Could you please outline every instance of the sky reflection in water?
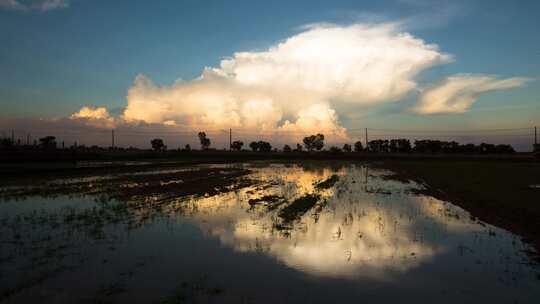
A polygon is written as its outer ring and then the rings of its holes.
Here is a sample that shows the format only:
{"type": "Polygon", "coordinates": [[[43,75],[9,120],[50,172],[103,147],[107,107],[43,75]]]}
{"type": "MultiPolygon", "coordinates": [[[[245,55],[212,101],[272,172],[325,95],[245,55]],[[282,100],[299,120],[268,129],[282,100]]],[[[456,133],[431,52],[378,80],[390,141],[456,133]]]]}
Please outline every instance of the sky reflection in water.
{"type": "MultiPolygon", "coordinates": [[[[89,262],[69,275],[62,275],[44,282],[37,290],[50,289],[59,284],[72,284],[69,279],[85,277],[84,294],[103,285],[103,281],[118,281],[118,268],[135,264],[141,259],[149,258],[140,274],[122,284],[125,291],[114,293],[113,300],[123,302],[161,299],[176,290],[181,282],[193,282],[194,278],[202,276],[207,284],[219,286],[219,293],[194,296],[192,288],[182,296],[190,302],[288,302],[305,301],[310,302],[343,301],[367,299],[382,302],[432,300],[440,302],[476,302],[481,301],[535,303],[540,295],[540,275],[537,265],[532,265],[523,251],[526,247],[517,236],[471,218],[467,212],[449,203],[418,193],[423,186],[389,179],[390,172],[347,163],[314,163],[298,165],[265,164],[246,164],[240,165],[253,171],[248,177],[253,184],[220,194],[182,198],[158,210],[164,217],[143,223],[126,235],[121,225],[112,225],[106,229],[121,236],[103,243],[81,244],[79,251],[96,251],[98,257],[112,262],[100,267],[100,274],[90,275],[99,265],[95,254],[88,256],[89,262]],[[113,252],[105,249],[112,244],[116,247],[113,252]]],[[[144,217],[146,213],[156,210],[130,210],[134,216],[144,217]]],[[[31,204],[40,200],[31,197],[16,204],[31,204]]],[[[5,212],[14,201],[0,204],[0,211],[5,212]]],[[[24,293],[11,300],[34,298],[24,293]]],[[[67,299],[79,296],[74,291],[67,299]]]]}

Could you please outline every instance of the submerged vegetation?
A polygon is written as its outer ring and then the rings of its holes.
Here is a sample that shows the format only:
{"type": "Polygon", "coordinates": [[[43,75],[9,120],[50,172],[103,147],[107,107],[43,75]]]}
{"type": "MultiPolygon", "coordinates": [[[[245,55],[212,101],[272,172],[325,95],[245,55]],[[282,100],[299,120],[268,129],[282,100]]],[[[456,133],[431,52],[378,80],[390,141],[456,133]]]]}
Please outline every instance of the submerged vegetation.
{"type": "Polygon", "coordinates": [[[339,179],[339,176],[335,174],[328,178],[328,179],[317,184],[315,186],[316,189],[328,189],[334,186],[339,179]]]}
{"type": "Polygon", "coordinates": [[[284,220],[285,223],[289,223],[297,219],[315,206],[320,199],[320,196],[312,194],[309,194],[296,199],[287,206],[280,211],[278,215],[280,217],[284,220]]]}
{"type": "MultiPolygon", "coordinates": [[[[237,269],[227,268],[233,256],[238,258],[246,268],[241,277],[253,276],[260,280],[252,270],[253,266],[262,267],[275,259],[281,264],[266,266],[281,271],[288,269],[317,275],[352,279],[358,273],[371,277],[401,274],[406,278],[407,270],[422,267],[422,262],[448,253],[442,249],[449,245],[448,252],[476,246],[472,239],[491,244],[487,248],[500,248],[486,252],[480,246],[473,255],[477,259],[489,257],[488,265],[499,265],[492,261],[505,261],[492,272],[498,278],[516,274],[513,270],[505,274],[500,267],[511,268],[526,261],[518,238],[480,222],[448,204],[431,198],[429,191],[408,178],[399,179],[400,174],[347,162],[312,162],[273,164],[260,162],[234,165],[209,165],[181,167],[104,169],[61,175],[52,180],[47,176],[13,180],[0,188],[2,250],[0,254],[0,300],[13,301],[35,300],[39,289],[60,279],[85,277],[83,293],[70,295],[91,302],[111,302],[137,292],[137,284],[153,284],[145,278],[168,286],[155,292],[154,297],[165,303],[178,303],[204,301],[242,302],[245,294],[223,277],[235,275],[237,269]],[[96,284],[85,276],[94,269],[109,273],[107,281],[98,275],[96,284]],[[166,279],[155,279],[162,272],[167,273],[166,279]]],[[[292,274],[276,275],[279,279],[268,283],[290,280],[292,274]]],[[[519,280],[529,283],[529,272],[519,280]]],[[[62,281],[67,288],[72,283],[62,281]]]]}

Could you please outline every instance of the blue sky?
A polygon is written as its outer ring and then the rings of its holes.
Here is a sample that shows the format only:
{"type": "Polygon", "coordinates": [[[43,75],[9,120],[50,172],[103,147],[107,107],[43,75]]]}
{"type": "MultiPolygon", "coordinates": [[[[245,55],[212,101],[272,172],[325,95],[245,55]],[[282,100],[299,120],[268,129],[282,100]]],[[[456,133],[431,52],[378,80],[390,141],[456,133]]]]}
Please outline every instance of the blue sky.
{"type": "Polygon", "coordinates": [[[14,8],[11,1],[0,0],[0,105],[3,117],[51,117],[68,116],[86,105],[105,106],[113,114],[120,114],[126,106],[126,95],[138,74],[143,74],[159,85],[170,85],[177,79],[190,80],[200,76],[204,67],[217,67],[222,59],[240,51],[262,51],[302,31],[306,24],[326,22],[345,26],[356,23],[400,22],[400,28],[429,44],[437,44],[441,52],[452,55],[453,61],[427,68],[414,77],[422,88],[441,82],[450,75],[469,74],[492,75],[498,78],[522,77],[528,79],[526,85],[510,90],[499,90],[478,96],[476,102],[463,114],[418,115],[399,110],[416,98],[406,95],[400,107],[393,103],[364,108],[357,116],[342,115],[342,124],[356,124],[359,119],[362,126],[378,127],[385,126],[424,128],[439,126],[450,128],[469,127],[506,127],[530,125],[540,120],[540,87],[537,79],[540,75],[540,1],[441,1],[407,0],[377,1],[197,1],[83,0],[57,1],[63,5],[46,9],[40,6],[46,0],[18,1],[26,9],[14,8]]]}

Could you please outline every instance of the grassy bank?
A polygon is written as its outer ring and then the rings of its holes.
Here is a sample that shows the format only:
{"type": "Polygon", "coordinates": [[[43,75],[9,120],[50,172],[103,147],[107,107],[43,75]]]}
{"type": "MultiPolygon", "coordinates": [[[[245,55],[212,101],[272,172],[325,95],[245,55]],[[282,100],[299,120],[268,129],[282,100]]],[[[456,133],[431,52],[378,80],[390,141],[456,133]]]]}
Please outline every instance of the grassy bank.
{"type": "Polygon", "coordinates": [[[530,187],[534,185],[540,185],[540,163],[536,162],[475,161],[443,160],[387,160],[373,165],[390,169],[398,173],[397,178],[407,178],[423,182],[429,186],[428,190],[429,194],[452,202],[464,208],[483,221],[502,227],[523,236],[526,241],[531,243],[540,250],[540,188],[530,187]]]}

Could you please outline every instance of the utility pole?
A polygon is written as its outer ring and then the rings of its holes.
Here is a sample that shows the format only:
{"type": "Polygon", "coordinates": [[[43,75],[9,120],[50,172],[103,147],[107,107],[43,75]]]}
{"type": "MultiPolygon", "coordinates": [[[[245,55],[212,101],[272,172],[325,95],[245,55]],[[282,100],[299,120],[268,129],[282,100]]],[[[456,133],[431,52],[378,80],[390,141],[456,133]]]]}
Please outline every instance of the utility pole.
{"type": "Polygon", "coordinates": [[[229,150],[232,151],[232,128],[230,128],[230,135],[229,140],[230,144],[229,146],[229,150]]]}
{"type": "Polygon", "coordinates": [[[12,143],[15,143],[14,138],[14,129],[12,129],[11,132],[11,139],[12,143]]]}
{"type": "Polygon", "coordinates": [[[535,125],[534,132],[535,130],[534,135],[534,139],[533,152],[538,152],[540,151],[540,147],[538,146],[537,135],[537,128],[535,125]]]}
{"type": "Polygon", "coordinates": [[[369,129],[365,128],[365,134],[366,148],[364,149],[368,150],[368,142],[369,144],[368,137],[368,130],[369,129]]]}
{"type": "Polygon", "coordinates": [[[115,144],[115,132],[113,128],[111,131],[111,142],[112,144],[111,146],[114,150],[115,144]]]}

